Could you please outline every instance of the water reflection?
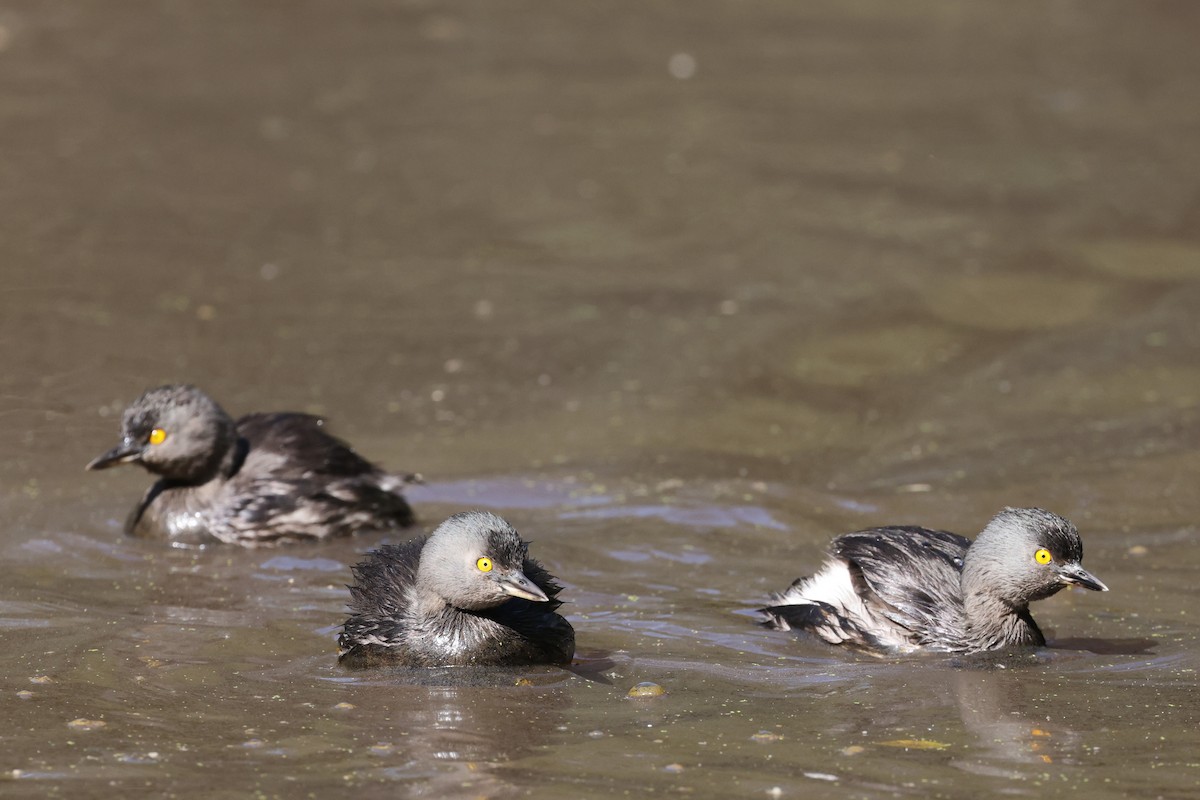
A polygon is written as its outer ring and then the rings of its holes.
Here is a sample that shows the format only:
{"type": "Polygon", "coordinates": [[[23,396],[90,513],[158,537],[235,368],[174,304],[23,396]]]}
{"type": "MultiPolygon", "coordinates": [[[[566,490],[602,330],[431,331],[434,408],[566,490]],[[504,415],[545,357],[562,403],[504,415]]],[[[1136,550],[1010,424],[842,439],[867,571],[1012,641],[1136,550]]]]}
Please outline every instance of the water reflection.
{"type": "Polygon", "coordinates": [[[977,774],[1016,779],[1024,777],[1028,766],[1070,761],[1078,757],[1081,745],[1081,736],[1061,721],[1058,714],[1052,716],[1044,713],[1045,700],[1031,696],[1045,684],[1030,671],[1019,667],[1012,669],[961,669],[954,672],[951,681],[953,692],[965,729],[975,737],[977,745],[952,761],[955,767],[977,774]]]}
{"type": "Polygon", "coordinates": [[[509,770],[513,764],[531,756],[548,745],[555,731],[563,726],[573,701],[562,685],[571,675],[560,670],[533,671],[461,668],[441,670],[386,670],[348,688],[360,697],[368,693],[376,705],[355,718],[355,725],[365,734],[374,738],[365,749],[372,759],[383,762],[378,766],[366,764],[356,770],[355,780],[387,780],[407,783],[414,797],[448,797],[466,794],[477,797],[503,797],[518,792],[509,770]]]}

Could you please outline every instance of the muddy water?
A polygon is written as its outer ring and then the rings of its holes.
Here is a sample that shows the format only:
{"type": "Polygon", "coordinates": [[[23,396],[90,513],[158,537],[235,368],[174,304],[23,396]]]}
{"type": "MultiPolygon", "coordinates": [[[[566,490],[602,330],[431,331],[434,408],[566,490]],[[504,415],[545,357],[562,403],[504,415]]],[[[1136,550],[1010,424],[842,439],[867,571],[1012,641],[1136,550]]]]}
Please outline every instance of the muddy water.
{"type": "Polygon", "coordinates": [[[982,794],[1194,797],[1200,777],[1198,595],[1200,233],[1196,9],[1182,2],[945,3],[575,4],[0,2],[0,525],[4,795],[324,796],[344,788],[371,796],[961,797],[982,794]],[[565,583],[581,649],[578,668],[428,675],[344,673],[333,662],[351,564],[377,538],[265,551],[180,551],[122,537],[119,523],[148,480],[133,470],[84,475],[82,465],[113,442],[119,409],[145,386],[180,378],[204,385],[232,411],[285,408],[322,412],[369,457],[429,479],[412,497],[425,524],[468,506],[504,513],[565,583]],[[752,608],[816,564],[831,534],[885,522],[918,522],[973,533],[1003,504],[1046,506],[1076,520],[1107,594],[1065,592],[1034,609],[1055,647],[999,661],[869,661],[754,626],[752,608]],[[624,700],[640,680],[665,686],[663,698],[624,700]]]}

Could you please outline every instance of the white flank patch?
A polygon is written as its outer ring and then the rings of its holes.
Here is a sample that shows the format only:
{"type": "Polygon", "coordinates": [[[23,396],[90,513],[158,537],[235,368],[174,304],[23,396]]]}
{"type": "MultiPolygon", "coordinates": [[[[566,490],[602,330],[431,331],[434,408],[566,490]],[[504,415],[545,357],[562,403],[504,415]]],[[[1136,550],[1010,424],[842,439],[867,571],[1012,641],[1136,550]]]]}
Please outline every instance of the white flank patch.
{"type": "Polygon", "coordinates": [[[818,572],[797,586],[793,586],[778,595],[779,604],[800,604],[823,603],[832,607],[844,616],[856,619],[869,617],[870,613],[854,589],[849,570],[845,562],[831,559],[825,563],[818,572]]]}
{"type": "Polygon", "coordinates": [[[813,627],[812,632],[828,642],[836,644],[856,638],[865,633],[875,637],[881,645],[903,652],[915,649],[904,630],[869,607],[855,590],[847,563],[839,559],[830,559],[813,576],[775,596],[777,605],[798,605],[822,603],[834,609],[839,616],[849,621],[845,627],[827,614],[823,623],[813,627]]]}

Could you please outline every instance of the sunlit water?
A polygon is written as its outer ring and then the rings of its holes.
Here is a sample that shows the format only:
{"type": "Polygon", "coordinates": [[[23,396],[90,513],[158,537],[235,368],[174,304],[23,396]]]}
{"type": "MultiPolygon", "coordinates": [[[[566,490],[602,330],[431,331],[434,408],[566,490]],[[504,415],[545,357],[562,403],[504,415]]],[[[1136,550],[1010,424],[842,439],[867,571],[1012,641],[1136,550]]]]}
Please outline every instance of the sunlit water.
{"type": "Polygon", "coordinates": [[[0,2],[0,265],[0,527],[4,796],[166,794],[193,796],[572,796],[829,797],[1052,795],[1194,797],[1200,778],[1198,443],[1200,286],[1195,9],[1185,4],[817,4],[537,5],[137,3],[133,5],[0,2]],[[350,567],[379,537],[270,550],[179,550],[122,536],[121,521],[149,480],[134,469],[85,475],[83,465],[114,442],[120,408],[147,386],[180,378],[202,384],[235,413],[286,408],[321,412],[368,457],[427,478],[410,495],[425,527],[462,508],[486,507],[508,517],[562,582],[581,651],[572,669],[345,672],[334,662],[350,567]],[[817,567],[832,534],[883,523],[922,523],[973,535],[1001,505],[1041,505],[1074,519],[1106,593],[1066,592],[1033,607],[1052,647],[998,658],[873,660],[758,627],[753,612],[771,592],[817,567]],[[666,688],[663,697],[626,698],[644,680],[666,688]]]}

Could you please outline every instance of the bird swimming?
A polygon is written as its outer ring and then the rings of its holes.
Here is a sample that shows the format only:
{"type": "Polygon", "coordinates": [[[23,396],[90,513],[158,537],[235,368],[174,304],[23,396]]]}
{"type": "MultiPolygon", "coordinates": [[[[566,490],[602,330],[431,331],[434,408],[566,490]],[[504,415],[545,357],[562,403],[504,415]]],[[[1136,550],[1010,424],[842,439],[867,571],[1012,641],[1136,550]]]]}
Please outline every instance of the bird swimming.
{"type": "Polygon", "coordinates": [[[1075,526],[1063,517],[1038,508],[1004,508],[987,525],[974,542],[950,532],[913,527],[878,527],[834,538],[827,561],[815,575],[798,579],[783,592],[773,594],[771,606],[760,609],[766,628],[805,630],[832,644],[843,644],[878,656],[925,650],[967,654],[1019,646],[1043,646],[1046,640],[1029,612],[1029,603],[1052,596],[1068,584],[1098,591],[1108,591],[1107,586],[1081,566],[1082,542],[1075,526]]]}
{"type": "Polygon", "coordinates": [[[192,385],[169,385],[147,390],[124,411],[120,444],[87,464],[89,471],[134,462],[159,477],[128,517],[124,530],[133,535],[167,539],[180,545],[201,545],[217,541],[248,546],[271,545],[287,541],[320,539],[368,530],[389,530],[413,524],[413,512],[401,490],[416,477],[390,475],[357,454],[349,445],[325,432],[323,418],[301,413],[253,413],[234,421],[210,396],[192,385]]]}
{"type": "Polygon", "coordinates": [[[571,624],[558,614],[560,585],[540,563],[528,557],[528,545],[505,520],[489,512],[472,511],[451,516],[429,535],[398,545],[383,545],[352,569],[357,583],[351,587],[350,614],[338,639],[340,663],[349,667],[394,666],[427,667],[477,665],[569,664],[573,658],[575,637],[571,624]]]}

